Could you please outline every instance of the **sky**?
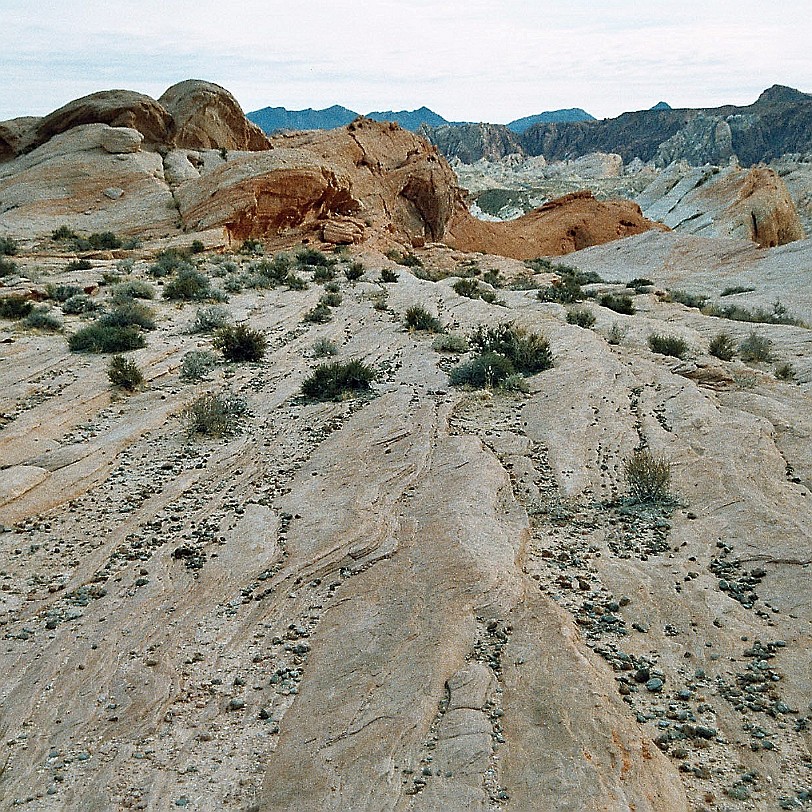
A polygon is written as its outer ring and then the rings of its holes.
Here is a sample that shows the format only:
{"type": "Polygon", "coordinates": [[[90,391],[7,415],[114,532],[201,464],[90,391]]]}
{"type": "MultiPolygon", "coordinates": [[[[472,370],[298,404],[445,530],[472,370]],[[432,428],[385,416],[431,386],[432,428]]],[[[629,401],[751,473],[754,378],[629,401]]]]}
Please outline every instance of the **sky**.
{"type": "Polygon", "coordinates": [[[601,0],[558,2],[551,0],[296,0],[136,0],[0,0],[0,28],[5,36],[0,55],[0,120],[26,115],[44,115],[75,98],[100,90],[122,88],[157,97],[170,85],[190,77],[215,82],[230,90],[247,112],[271,105],[303,110],[341,104],[357,112],[412,109],[425,105],[449,120],[503,122],[548,110],[580,106],[599,119],[647,108],[662,100],[678,108],[752,103],[765,88],[778,83],[812,93],[812,17],[809,0],[781,0],[768,5],[761,0],[601,0]]]}

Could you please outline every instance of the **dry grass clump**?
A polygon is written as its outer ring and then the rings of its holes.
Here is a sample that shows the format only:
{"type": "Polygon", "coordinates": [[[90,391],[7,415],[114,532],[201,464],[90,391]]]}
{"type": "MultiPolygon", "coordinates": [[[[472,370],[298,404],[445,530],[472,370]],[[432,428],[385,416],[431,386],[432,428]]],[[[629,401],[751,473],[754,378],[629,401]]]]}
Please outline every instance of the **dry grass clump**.
{"type": "Polygon", "coordinates": [[[668,501],[671,477],[670,464],[663,456],[653,454],[646,449],[636,451],[625,461],[623,470],[624,476],[630,496],[638,501],[650,503],[668,501]]]}

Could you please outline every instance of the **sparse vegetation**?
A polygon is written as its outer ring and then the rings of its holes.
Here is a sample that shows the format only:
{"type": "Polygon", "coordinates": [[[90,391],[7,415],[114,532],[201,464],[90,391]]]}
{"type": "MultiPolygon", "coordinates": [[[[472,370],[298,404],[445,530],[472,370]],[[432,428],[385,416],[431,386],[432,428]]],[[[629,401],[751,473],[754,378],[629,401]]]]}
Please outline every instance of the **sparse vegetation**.
{"type": "Polygon", "coordinates": [[[61,225],[51,234],[51,239],[55,241],[62,241],[75,240],[77,237],[76,233],[66,225],[61,225]]]}
{"type": "Polygon", "coordinates": [[[261,255],[264,251],[263,246],[260,240],[250,238],[245,240],[244,240],[239,250],[239,254],[250,255],[261,255]]]}
{"type": "Polygon", "coordinates": [[[790,381],[794,380],[795,374],[795,370],[792,364],[788,362],[782,362],[774,370],[775,377],[780,380],[786,381],[790,381]]]}
{"type": "Polygon", "coordinates": [[[255,362],[263,359],[267,346],[267,340],[263,333],[253,329],[244,324],[239,324],[235,326],[227,326],[218,331],[214,340],[214,346],[222,352],[225,359],[232,362],[255,362]]]}
{"type": "Polygon", "coordinates": [[[316,324],[326,323],[332,320],[332,313],[329,306],[323,302],[319,302],[315,307],[305,313],[302,320],[309,323],[318,323],[316,324]]]}
{"type": "Polygon", "coordinates": [[[762,308],[750,310],[734,304],[724,305],[709,305],[702,310],[706,315],[738,321],[754,323],[782,324],[803,327],[807,326],[802,320],[789,314],[785,306],[779,300],[772,304],[772,311],[767,311],[762,308]]]}
{"type": "Polygon", "coordinates": [[[474,299],[480,298],[489,303],[493,303],[497,300],[494,292],[483,288],[477,280],[473,278],[464,278],[458,280],[453,286],[454,291],[459,295],[469,298],[474,299]]]}
{"type": "Polygon", "coordinates": [[[408,330],[423,331],[435,333],[442,333],[444,328],[439,319],[420,305],[413,305],[407,309],[404,315],[404,325],[408,330]]]}
{"type": "Polygon", "coordinates": [[[548,340],[542,335],[529,332],[511,322],[489,327],[481,324],[474,330],[469,339],[469,343],[472,349],[480,354],[497,353],[508,359],[512,364],[516,371],[526,375],[532,375],[553,367],[553,359],[548,340]]]}
{"type": "Polygon", "coordinates": [[[772,348],[772,341],[768,338],[752,331],[747,338],[742,341],[739,346],[739,354],[742,360],[746,362],[761,362],[768,363],[774,359],[772,348]]]}
{"type": "Polygon", "coordinates": [[[143,280],[133,279],[117,284],[112,291],[112,296],[118,300],[127,298],[136,299],[152,300],[155,295],[155,288],[149,283],[143,280]]]}
{"type": "Polygon", "coordinates": [[[212,332],[223,328],[230,324],[232,320],[231,315],[227,308],[220,305],[212,305],[198,308],[194,321],[191,326],[191,332],[196,333],[201,333],[212,332]]]}
{"type": "Polygon", "coordinates": [[[752,292],[756,290],[754,287],[740,286],[731,286],[723,289],[720,295],[722,297],[739,294],[741,293],[752,292]]]}
{"type": "Polygon", "coordinates": [[[611,345],[620,345],[628,333],[628,328],[618,322],[613,322],[607,335],[607,342],[611,345]]]}
{"type": "Polygon", "coordinates": [[[333,362],[319,365],[307,379],[302,384],[302,393],[306,398],[322,401],[331,400],[335,401],[342,400],[354,395],[370,391],[372,383],[377,376],[376,369],[357,360],[352,360],[348,362],[333,362]]]}
{"type": "Polygon", "coordinates": [[[80,315],[95,312],[101,308],[101,304],[86,294],[82,293],[73,296],[64,301],[61,306],[62,312],[67,315],[80,315]]]}
{"type": "Polygon", "coordinates": [[[395,283],[399,280],[399,276],[397,272],[390,268],[382,268],[379,280],[382,283],[395,283]]]}
{"type": "Polygon", "coordinates": [[[309,247],[303,247],[296,252],[296,261],[300,268],[317,267],[331,267],[336,264],[337,259],[329,257],[320,250],[309,247]]]}
{"type": "Polygon", "coordinates": [[[190,254],[200,254],[205,251],[205,247],[204,243],[200,240],[194,240],[191,244],[189,250],[190,254]]]}
{"type": "Polygon", "coordinates": [[[13,238],[7,237],[0,237],[0,256],[12,256],[17,254],[19,249],[17,242],[13,238]]]}
{"type": "Polygon", "coordinates": [[[736,355],[736,346],[734,338],[728,332],[721,332],[712,338],[709,344],[709,354],[724,361],[729,361],[736,355]]]}
{"type": "Polygon", "coordinates": [[[135,392],[144,382],[144,377],[142,372],[135,362],[121,355],[116,355],[111,358],[107,371],[107,374],[111,384],[115,387],[130,392],[135,392]]]}
{"type": "Polygon", "coordinates": [[[701,294],[696,294],[681,290],[669,291],[669,297],[671,301],[682,304],[690,308],[701,309],[705,307],[708,301],[708,297],[701,294]]]}
{"type": "Polygon", "coordinates": [[[180,372],[180,376],[183,380],[192,381],[197,381],[206,377],[209,371],[215,367],[217,362],[216,356],[211,352],[204,350],[193,350],[185,354],[182,361],[180,372]]]}
{"type": "Polygon", "coordinates": [[[163,297],[170,300],[197,301],[213,298],[213,293],[209,278],[190,266],[180,268],[174,278],[164,286],[163,297]]]}
{"type": "Polygon", "coordinates": [[[650,289],[654,286],[654,282],[647,278],[635,278],[626,283],[626,287],[633,290],[637,293],[645,293],[650,292],[650,289]]]}
{"type": "Polygon", "coordinates": [[[4,256],[0,256],[0,278],[11,276],[18,272],[18,265],[4,256]]]}
{"type": "Polygon", "coordinates": [[[162,278],[178,272],[183,269],[193,269],[193,267],[188,261],[187,255],[183,252],[175,248],[171,248],[163,251],[158,254],[154,262],[149,268],[148,272],[155,278],[162,278]]]}
{"type": "Polygon", "coordinates": [[[331,266],[320,266],[315,267],[313,271],[313,281],[319,284],[327,283],[335,279],[335,272],[331,266]]]}
{"type": "Polygon", "coordinates": [[[202,435],[212,437],[221,437],[230,435],[236,432],[240,418],[247,412],[247,400],[231,392],[218,393],[207,393],[194,400],[185,411],[189,436],[202,435]]]}
{"type": "Polygon", "coordinates": [[[15,320],[22,319],[29,315],[33,308],[33,303],[24,297],[19,295],[11,295],[0,298],[0,318],[15,320]]]}
{"type": "Polygon", "coordinates": [[[72,297],[83,294],[84,292],[83,288],[75,285],[57,284],[50,283],[45,286],[47,298],[61,303],[66,301],[72,297]]]}
{"type": "Polygon", "coordinates": [[[632,315],[635,313],[635,307],[632,299],[628,295],[608,294],[603,294],[598,301],[600,305],[621,314],[632,315]]]}
{"type": "Polygon", "coordinates": [[[74,260],[71,260],[65,267],[65,272],[72,272],[84,270],[89,270],[93,268],[92,264],[89,260],[82,258],[74,260]]]}
{"type": "Polygon", "coordinates": [[[676,357],[681,359],[684,358],[688,351],[688,346],[686,341],[679,336],[651,333],[648,338],[648,345],[653,352],[663,355],[676,357]]]}
{"type": "Polygon", "coordinates": [[[337,307],[342,304],[343,298],[339,292],[332,290],[327,290],[320,298],[319,303],[331,307],[337,307]]]}
{"type": "Polygon", "coordinates": [[[636,451],[624,463],[623,472],[629,494],[634,499],[640,502],[651,503],[668,501],[671,476],[670,465],[664,457],[655,455],[646,449],[636,451]]]}
{"type": "Polygon", "coordinates": [[[440,352],[459,354],[467,352],[469,348],[468,340],[463,336],[452,334],[443,334],[437,336],[432,343],[432,347],[435,351],[440,352]]]}
{"type": "Polygon", "coordinates": [[[322,358],[330,356],[334,356],[338,354],[338,347],[335,342],[327,338],[323,337],[316,340],[313,345],[312,350],[312,354],[314,358],[322,358]]]}
{"type": "Polygon", "coordinates": [[[566,319],[568,323],[587,329],[592,327],[595,323],[596,319],[591,310],[587,308],[572,308],[567,311],[566,319]]]}
{"type": "Polygon", "coordinates": [[[364,273],[364,267],[362,263],[354,260],[349,266],[344,269],[344,275],[348,281],[356,281],[362,277],[364,273]]]}
{"type": "Polygon", "coordinates": [[[573,276],[564,276],[553,281],[552,284],[546,287],[539,288],[537,296],[540,301],[547,302],[554,302],[564,304],[574,303],[583,299],[583,293],[580,285],[573,276]]]}
{"type": "Polygon", "coordinates": [[[100,317],[98,322],[106,326],[126,327],[134,325],[144,330],[155,330],[155,312],[145,304],[139,301],[125,299],[116,303],[114,308],[100,317]]]}
{"type": "Polygon", "coordinates": [[[49,305],[41,305],[34,308],[26,317],[24,322],[27,327],[52,332],[57,332],[61,330],[63,325],[61,320],[55,311],[49,305]]]}
{"type": "Polygon", "coordinates": [[[146,345],[145,337],[136,326],[119,326],[102,323],[98,321],[80,329],[68,339],[70,351],[79,352],[106,353],[118,353],[141,348],[146,345]]]}
{"type": "Polygon", "coordinates": [[[386,253],[387,258],[405,267],[422,268],[423,264],[419,257],[411,253],[405,253],[395,250],[391,250],[386,253]]]}
{"type": "Polygon", "coordinates": [[[93,233],[86,237],[79,236],[75,238],[75,244],[76,250],[82,251],[97,250],[112,250],[122,248],[122,242],[120,238],[112,232],[108,232],[93,233]]]}
{"type": "Polygon", "coordinates": [[[478,388],[499,386],[502,382],[515,375],[516,371],[511,361],[503,355],[493,352],[486,352],[453,368],[449,375],[449,381],[452,386],[462,386],[466,385],[478,388]]]}

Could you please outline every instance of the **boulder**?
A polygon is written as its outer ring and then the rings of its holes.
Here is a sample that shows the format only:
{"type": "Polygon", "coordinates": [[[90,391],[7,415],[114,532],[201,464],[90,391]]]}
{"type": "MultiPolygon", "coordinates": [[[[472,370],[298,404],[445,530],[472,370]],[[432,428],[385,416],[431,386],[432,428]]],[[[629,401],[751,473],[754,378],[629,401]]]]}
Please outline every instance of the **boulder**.
{"type": "Polygon", "coordinates": [[[0,122],[0,162],[12,159],[21,152],[21,144],[29,138],[29,134],[40,120],[38,117],[22,117],[0,122]]]}
{"type": "Polygon", "coordinates": [[[247,120],[241,107],[231,93],[216,84],[198,80],[187,80],[172,86],[159,98],[158,103],[171,115],[174,122],[173,142],[176,146],[190,149],[265,150],[269,148],[269,141],[260,128],[247,120]]]}

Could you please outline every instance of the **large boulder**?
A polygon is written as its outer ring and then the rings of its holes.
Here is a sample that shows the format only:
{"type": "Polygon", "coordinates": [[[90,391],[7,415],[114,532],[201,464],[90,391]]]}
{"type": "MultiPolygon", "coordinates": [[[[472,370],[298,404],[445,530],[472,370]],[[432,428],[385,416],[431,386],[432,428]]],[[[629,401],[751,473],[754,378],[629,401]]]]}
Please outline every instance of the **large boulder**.
{"type": "Polygon", "coordinates": [[[187,80],[171,86],[157,101],[171,116],[174,122],[173,143],[178,146],[191,149],[264,150],[269,148],[268,139],[259,127],[247,120],[241,107],[233,95],[219,85],[199,80],[187,80]]]}
{"type": "Polygon", "coordinates": [[[30,133],[41,119],[37,117],[22,117],[0,122],[0,162],[10,160],[21,152],[21,147],[30,137],[30,133]]]}

